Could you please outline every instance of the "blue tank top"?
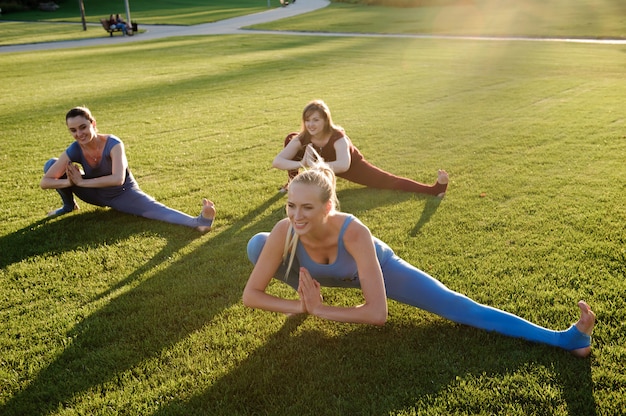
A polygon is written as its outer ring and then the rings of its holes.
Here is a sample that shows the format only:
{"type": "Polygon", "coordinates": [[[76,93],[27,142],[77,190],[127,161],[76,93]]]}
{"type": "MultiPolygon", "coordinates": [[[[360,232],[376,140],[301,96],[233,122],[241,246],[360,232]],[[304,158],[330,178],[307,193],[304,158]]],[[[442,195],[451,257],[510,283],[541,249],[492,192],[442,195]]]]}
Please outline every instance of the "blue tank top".
{"type": "MultiPolygon", "coordinates": [[[[360,287],[358,272],[356,263],[354,259],[348,252],[345,247],[343,240],[344,233],[348,226],[356,217],[349,215],[345,220],[340,230],[338,238],[338,250],[336,260],[330,264],[321,264],[312,260],[299,240],[296,250],[296,256],[301,267],[305,267],[310,273],[322,286],[341,287],[360,287]]],[[[394,255],[392,249],[379,239],[372,237],[374,241],[378,261],[382,268],[387,259],[394,255]]]]}
{"type": "MultiPolygon", "coordinates": [[[[94,167],[89,164],[82,151],[78,142],[74,142],[66,149],[66,153],[71,161],[81,164],[84,172],[84,178],[88,179],[111,175],[112,173],[112,165],[111,150],[122,141],[116,136],[109,135],[107,138],[100,163],[94,167]]],[[[127,169],[125,183],[121,186],[115,186],[103,188],[98,188],[104,197],[109,198],[113,198],[119,195],[126,189],[134,188],[139,189],[135,180],[129,169],[127,169]]]]}

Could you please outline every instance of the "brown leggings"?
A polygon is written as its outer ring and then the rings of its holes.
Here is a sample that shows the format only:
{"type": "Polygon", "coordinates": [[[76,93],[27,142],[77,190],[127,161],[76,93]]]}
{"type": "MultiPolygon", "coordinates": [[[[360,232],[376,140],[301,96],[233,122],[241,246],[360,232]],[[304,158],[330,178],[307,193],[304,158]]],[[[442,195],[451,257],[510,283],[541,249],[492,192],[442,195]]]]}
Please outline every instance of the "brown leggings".
{"type": "MultiPolygon", "coordinates": [[[[437,182],[433,185],[426,185],[407,178],[394,175],[379,168],[369,163],[353,145],[351,145],[351,164],[348,170],[342,173],[335,174],[336,176],[361,185],[368,187],[380,189],[387,189],[426,194],[436,196],[447,191],[447,184],[442,184],[437,182]]],[[[286,146],[293,138],[297,136],[297,133],[291,133],[285,138],[284,145],[286,146]]],[[[288,170],[288,177],[290,182],[298,173],[298,170],[288,170]]],[[[297,161],[302,160],[305,151],[300,151],[293,159],[297,161]]]]}

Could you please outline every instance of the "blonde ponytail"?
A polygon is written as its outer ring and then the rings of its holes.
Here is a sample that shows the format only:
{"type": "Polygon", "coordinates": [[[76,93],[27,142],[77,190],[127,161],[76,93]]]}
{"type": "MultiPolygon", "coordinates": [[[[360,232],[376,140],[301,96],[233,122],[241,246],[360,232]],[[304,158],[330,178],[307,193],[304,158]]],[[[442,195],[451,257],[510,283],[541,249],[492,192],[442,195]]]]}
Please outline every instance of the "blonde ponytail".
{"type": "Polygon", "coordinates": [[[294,233],[292,224],[289,221],[289,226],[287,232],[285,240],[285,244],[282,259],[284,265],[286,260],[289,253],[289,260],[287,268],[284,276],[284,280],[287,281],[289,272],[290,272],[295,256],[298,239],[298,234],[294,233]]]}

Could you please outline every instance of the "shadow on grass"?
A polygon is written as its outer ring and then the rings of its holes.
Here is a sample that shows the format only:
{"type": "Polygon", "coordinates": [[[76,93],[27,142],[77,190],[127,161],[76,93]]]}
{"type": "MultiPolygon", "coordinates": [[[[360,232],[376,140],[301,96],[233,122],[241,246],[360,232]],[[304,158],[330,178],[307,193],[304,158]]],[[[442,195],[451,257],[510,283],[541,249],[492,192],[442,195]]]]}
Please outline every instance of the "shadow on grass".
{"type": "Polygon", "coordinates": [[[5,268],[10,265],[35,256],[54,256],[77,249],[82,248],[99,246],[103,244],[114,244],[139,233],[140,229],[127,220],[133,216],[127,216],[108,209],[100,209],[90,212],[77,212],[60,217],[44,218],[28,226],[0,238],[0,268],[5,268]],[[114,234],[109,230],[115,229],[114,234]]]}
{"type": "Polygon", "coordinates": [[[576,359],[566,352],[445,322],[431,322],[419,327],[409,323],[389,324],[382,328],[359,326],[344,335],[329,337],[319,331],[300,328],[305,318],[298,316],[287,319],[283,327],[266,343],[226,376],[218,380],[205,392],[186,401],[176,401],[159,410],[156,415],[193,415],[216,414],[222,415],[283,414],[313,415],[394,414],[403,410],[408,414],[429,408],[452,414],[500,414],[511,406],[520,406],[526,414],[554,414],[554,410],[565,403],[569,414],[596,415],[589,360],[576,359]],[[529,373],[542,385],[559,392],[558,397],[527,390],[514,375],[521,372],[525,381],[529,373]],[[533,372],[546,366],[555,376],[533,372]],[[500,380],[497,388],[480,378],[500,380]],[[479,391],[481,398],[473,397],[479,391]]]}
{"type": "Polygon", "coordinates": [[[425,205],[416,224],[409,232],[410,236],[415,237],[419,232],[423,226],[427,224],[438,209],[441,203],[442,199],[426,195],[397,191],[382,190],[367,188],[352,188],[350,189],[344,189],[338,192],[338,198],[341,204],[341,208],[346,207],[346,211],[358,216],[362,212],[372,209],[379,209],[384,206],[398,204],[414,198],[425,201],[425,205]]]}
{"type": "Polygon", "coordinates": [[[431,218],[440,206],[442,199],[434,197],[427,198],[425,206],[416,225],[409,231],[409,235],[413,237],[417,236],[422,227],[429,222],[431,218]]]}
{"type": "MultiPolygon", "coordinates": [[[[74,397],[90,390],[95,391],[102,383],[119,382],[125,371],[135,367],[201,328],[218,313],[240,300],[241,290],[238,282],[224,279],[224,270],[233,271],[228,276],[245,276],[244,270],[249,268],[241,238],[232,238],[277,200],[277,196],[265,202],[227,229],[215,232],[207,242],[130,290],[113,298],[106,305],[77,324],[68,335],[72,340],[71,344],[24,389],[12,397],[0,409],[1,415],[45,415],[70,405],[74,397]],[[211,246],[221,246],[221,250],[211,250],[211,246]],[[231,250],[223,249],[229,245],[236,246],[231,250]],[[223,253],[233,253],[225,258],[223,253]]],[[[109,210],[69,216],[53,222],[41,221],[0,240],[0,248],[9,247],[13,244],[23,244],[25,248],[3,261],[3,266],[36,255],[52,255],[90,245],[114,244],[134,234],[155,231],[168,239],[167,245],[149,261],[117,284],[118,288],[138,279],[147,271],[156,269],[172,255],[201,235],[193,229],[137,218],[109,210]],[[111,238],[104,240],[90,228],[91,224],[106,227],[111,238]],[[54,238],[61,233],[63,238],[54,238]]],[[[112,293],[116,288],[110,288],[106,293],[112,293]]]]}
{"type": "MultiPolygon", "coordinates": [[[[277,193],[227,228],[217,230],[206,243],[130,290],[112,298],[106,305],[77,324],[68,335],[73,341],[58,357],[40,372],[35,380],[0,407],[0,414],[44,415],[71,405],[73,398],[91,390],[96,395],[98,387],[106,383],[123,383],[124,372],[137,366],[200,329],[217,314],[240,300],[243,283],[223,278],[225,269],[244,279],[250,267],[245,256],[245,243],[255,231],[269,230],[284,213],[282,206],[267,214],[267,210],[285,196],[277,193]],[[211,250],[211,246],[221,246],[220,251],[211,250]],[[184,273],[188,270],[202,271],[198,273],[184,273]],[[186,276],[174,280],[170,276],[186,276]]],[[[130,216],[110,210],[97,210],[89,213],[77,213],[54,219],[44,219],[0,239],[0,249],[4,254],[0,263],[2,267],[36,256],[53,256],[80,248],[111,245],[142,233],[155,233],[167,239],[167,244],[160,252],[96,299],[110,296],[119,289],[141,278],[146,272],[157,269],[168,259],[200,235],[194,230],[130,216]]],[[[304,333],[280,349],[282,344],[298,326],[298,319],[293,319],[271,342],[235,371],[217,383],[207,394],[188,403],[174,404],[168,413],[180,407],[182,414],[204,406],[202,402],[226,395],[225,410],[240,410],[245,413],[253,392],[238,382],[231,386],[231,380],[241,379],[245,386],[257,383],[252,375],[278,355],[278,363],[287,362],[302,349],[313,357],[320,357],[324,363],[317,368],[313,363],[295,361],[291,380],[310,364],[313,377],[322,370],[325,374],[320,381],[332,385],[331,370],[337,366],[333,353],[325,354],[324,342],[329,342],[344,350],[340,354],[349,360],[344,368],[345,384],[349,386],[353,368],[361,368],[354,362],[350,363],[350,351],[362,343],[374,345],[382,341],[368,338],[381,332],[370,329],[361,329],[342,340],[318,340],[315,333],[304,333]],[[237,392],[230,397],[233,388],[237,392]]],[[[380,206],[380,198],[362,200],[362,192],[373,192],[359,189],[344,192],[343,198],[359,201],[359,209],[374,209],[380,206]]],[[[278,364],[274,369],[268,385],[260,384],[264,389],[276,385],[284,396],[290,392],[278,364]]],[[[384,198],[385,204],[392,204],[414,197],[410,194],[393,192],[394,198],[384,198]]],[[[264,408],[263,396],[255,399],[260,411],[272,413],[272,407],[264,408]]],[[[355,403],[355,409],[362,409],[355,403]]]]}

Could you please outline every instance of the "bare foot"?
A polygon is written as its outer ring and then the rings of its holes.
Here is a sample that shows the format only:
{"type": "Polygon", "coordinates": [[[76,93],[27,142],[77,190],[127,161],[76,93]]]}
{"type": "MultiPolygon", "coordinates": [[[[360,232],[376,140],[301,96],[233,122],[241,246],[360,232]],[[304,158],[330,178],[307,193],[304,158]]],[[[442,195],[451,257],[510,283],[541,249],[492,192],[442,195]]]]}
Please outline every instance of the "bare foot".
{"type": "Polygon", "coordinates": [[[437,182],[435,186],[439,192],[437,193],[437,197],[442,198],[444,197],[446,192],[448,183],[449,181],[449,177],[448,173],[444,170],[439,169],[441,170],[438,170],[438,177],[437,182]]]}
{"type": "MultiPolygon", "coordinates": [[[[578,302],[578,306],[581,311],[581,315],[578,321],[575,325],[579,331],[588,335],[591,335],[594,327],[596,318],[595,314],[590,307],[586,302],[582,300],[578,302]]],[[[571,351],[572,354],[578,357],[583,358],[589,356],[591,352],[591,346],[577,349],[571,351]]]]}
{"type": "MultiPolygon", "coordinates": [[[[214,220],[216,215],[216,211],[214,203],[208,199],[204,198],[202,202],[203,204],[202,210],[201,214],[203,218],[210,220],[214,220]]],[[[197,230],[203,233],[210,231],[213,225],[207,226],[201,226],[197,227],[197,230]]]]}

